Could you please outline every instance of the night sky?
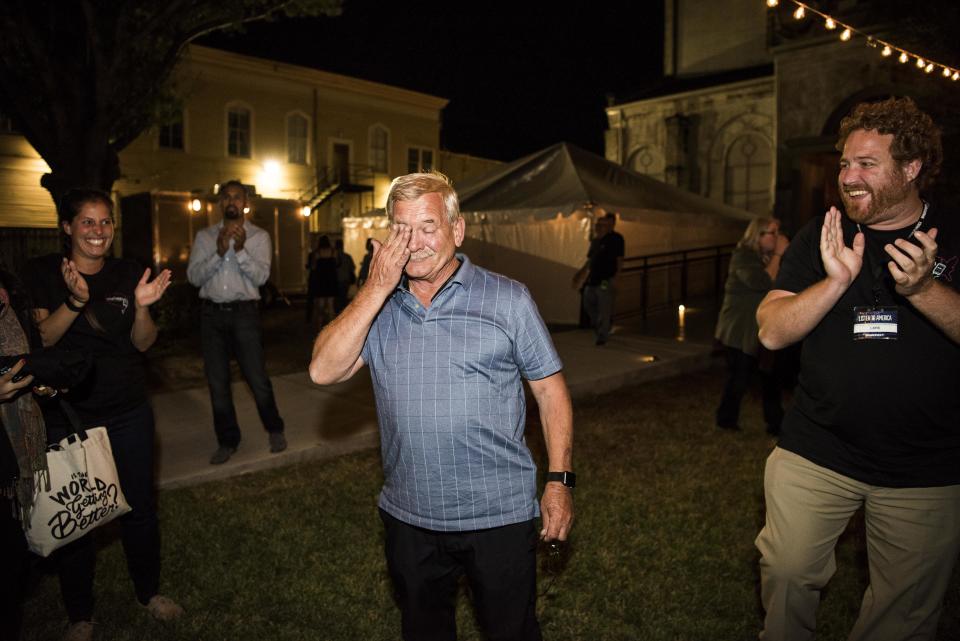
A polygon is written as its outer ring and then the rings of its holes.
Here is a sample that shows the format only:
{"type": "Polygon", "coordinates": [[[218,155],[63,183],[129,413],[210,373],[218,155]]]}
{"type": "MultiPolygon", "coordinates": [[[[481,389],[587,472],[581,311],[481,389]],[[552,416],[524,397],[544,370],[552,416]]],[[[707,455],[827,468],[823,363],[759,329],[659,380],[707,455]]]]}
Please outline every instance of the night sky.
{"type": "Polygon", "coordinates": [[[557,3],[516,1],[511,3],[466,3],[454,1],[387,2],[372,0],[345,0],[341,16],[332,18],[295,19],[249,25],[242,34],[218,34],[197,43],[394,85],[450,99],[444,112],[440,146],[452,151],[508,161],[563,140],[598,153],[603,152],[606,94],[629,96],[657,83],[662,73],[662,0],[557,3]]]}

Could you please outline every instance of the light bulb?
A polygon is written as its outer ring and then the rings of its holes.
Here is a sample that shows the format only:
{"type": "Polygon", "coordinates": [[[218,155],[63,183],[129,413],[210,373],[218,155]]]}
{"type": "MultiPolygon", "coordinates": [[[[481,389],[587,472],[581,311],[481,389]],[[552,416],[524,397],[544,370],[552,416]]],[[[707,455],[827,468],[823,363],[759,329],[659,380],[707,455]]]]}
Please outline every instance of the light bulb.
{"type": "Polygon", "coordinates": [[[766,5],[771,8],[775,7],[779,4],[779,0],[766,0],[766,5]]]}
{"type": "Polygon", "coordinates": [[[921,58],[917,58],[916,66],[919,68],[924,68],[926,65],[925,61],[921,58]]]}
{"type": "Polygon", "coordinates": [[[833,30],[836,28],[836,24],[834,20],[832,18],[828,17],[827,17],[825,21],[825,28],[829,30],[833,30]]]}
{"type": "Polygon", "coordinates": [[[852,35],[851,31],[849,28],[845,28],[841,34],[839,38],[843,41],[848,41],[851,39],[851,35],[852,35]]]}
{"type": "Polygon", "coordinates": [[[908,62],[908,55],[904,52],[903,51],[899,57],[899,62],[904,64],[908,62]]]}
{"type": "Polygon", "coordinates": [[[892,50],[890,46],[889,45],[885,45],[881,53],[883,57],[888,57],[892,54],[892,50]]]}
{"type": "Polygon", "coordinates": [[[800,20],[804,18],[805,14],[805,8],[801,5],[794,11],[793,16],[796,20],[800,20]]]}
{"type": "Polygon", "coordinates": [[[924,69],[925,73],[930,73],[932,72],[934,68],[934,64],[933,63],[929,63],[924,69]]]}

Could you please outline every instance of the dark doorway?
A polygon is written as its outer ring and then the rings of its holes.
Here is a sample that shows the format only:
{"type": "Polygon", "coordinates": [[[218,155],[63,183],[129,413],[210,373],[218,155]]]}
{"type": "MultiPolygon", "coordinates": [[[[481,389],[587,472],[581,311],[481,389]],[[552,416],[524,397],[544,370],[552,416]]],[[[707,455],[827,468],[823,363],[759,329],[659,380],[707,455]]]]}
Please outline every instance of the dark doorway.
{"type": "Polygon", "coordinates": [[[840,154],[836,152],[805,153],[800,159],[798,181],[796,185],[796,223],[797,229],[812,218],[823,214],[831,206],[842,207],[837,182],[840,154]]]}
{"type": "Polygon", "coordinates": [[[332,152],[332,161],[331,165],[334,181],[340,183],[350,183],[350,145],[343,143],[333,143],[332,152]]]}

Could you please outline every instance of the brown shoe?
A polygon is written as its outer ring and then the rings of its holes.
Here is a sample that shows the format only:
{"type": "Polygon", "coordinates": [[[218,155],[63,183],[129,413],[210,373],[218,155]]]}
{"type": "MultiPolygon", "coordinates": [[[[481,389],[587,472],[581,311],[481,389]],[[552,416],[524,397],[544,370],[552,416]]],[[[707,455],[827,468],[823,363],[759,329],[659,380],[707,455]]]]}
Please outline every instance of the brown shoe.
{"type": "Polygon", "coordinates": [[[91,641],[93,637],[93,630],[94,624],[90,621],[78,621],[68,625],[67,629],[61,641],[91,641]]]}
{"type": "Polygon", "coordinates": [[[183,608],[170,598],[158,594],[153,596],[145,606],[146,610],[156,619],[162,621],[169,621],[177,619],[184,614],[183,608]]]}

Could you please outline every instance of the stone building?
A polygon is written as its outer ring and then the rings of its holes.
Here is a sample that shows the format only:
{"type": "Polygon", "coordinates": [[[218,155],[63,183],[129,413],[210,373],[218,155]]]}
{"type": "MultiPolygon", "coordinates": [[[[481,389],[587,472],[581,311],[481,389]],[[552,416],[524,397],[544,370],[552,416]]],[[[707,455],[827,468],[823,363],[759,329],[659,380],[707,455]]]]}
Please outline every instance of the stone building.
{"type": "Polygon", "coordinates": [[[839,200],[836,183],[839,154],[834,147],[840,121],[856,103],[909,94],[944,127],[948,141],[956,136],[952,122],[957,111],[960,86],[941,74],[919,71],[913,58],[901,65],[896,55],[883,56],[876,40],[904,41],[910,39],[890,13],[875,12],[875,4],[865,0],[825,0],[807,3],[874,39],[855,34],[848,42],[839,38],[842,29],[827,29],[823,19],[810,12],[800,20],[792,16],[798,5],[787,0],[770,9],[763,0],[718,0],[708,3],[691,0],[665,0],[664,77],[658,84],[633,96],[611,101],[607,109],[606,158],[702,195],[761,214],[775,213],[791,231],[839,200]]]}

